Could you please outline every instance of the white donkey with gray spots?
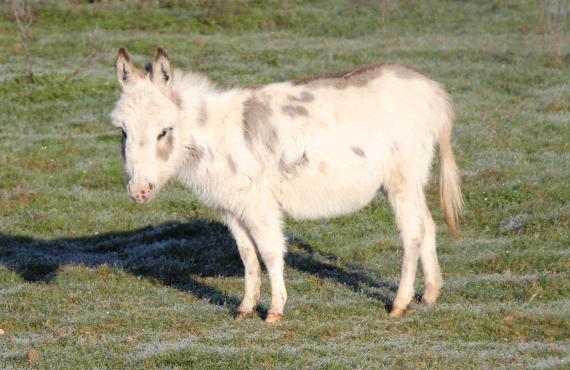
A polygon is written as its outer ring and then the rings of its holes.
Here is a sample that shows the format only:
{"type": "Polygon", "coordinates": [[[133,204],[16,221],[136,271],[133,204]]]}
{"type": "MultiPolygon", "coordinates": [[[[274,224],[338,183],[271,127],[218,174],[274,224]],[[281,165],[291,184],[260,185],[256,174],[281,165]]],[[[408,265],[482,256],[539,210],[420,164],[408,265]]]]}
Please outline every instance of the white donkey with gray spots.
{"type": "Polygon", "coordinates": [[[435,145],[439,145],[441,206],[451,235],[455,235],[457,220],[462,208],[459,174],[450,143],[454,114],[449,97],[438,83],[405,66],[389,63],[374,65],[338,74],[252,87],[221,88],[202,75],[173,69],[167,53],[161,48],[157,49],[152,63],[142,70],[136,67],[123,47],[118,53],[115,70],[123,92],[112,114],[112,123],[123,130],[123,157],[130,195],[139,203],[148,202],[173,176],[185,184],[208,206],[217,209],[235,238],[245,269],[245,293],[237,313],[238,318],[251,316],[260,294],[260,261],[266,265],[271,286],[271,302],[266,320],[272,322],[281,320],[287,295],[284,279],[284,258],[286,243],[283,231],[283,214],[298,219],[311,219],[337,216],[357,210],[368,204],[380,189],[384,191],[395,213],[404,251],[400,283],[391,311],[392,316],[402,315],[414,296],[414,284],[418,259],[422,262],[425,290],[422,301],[428,306],[435,303],[442,286],[442,278],[436,252],[435,235],[436,227],[426,204],[424,187],[428,179],[435,145]]]}

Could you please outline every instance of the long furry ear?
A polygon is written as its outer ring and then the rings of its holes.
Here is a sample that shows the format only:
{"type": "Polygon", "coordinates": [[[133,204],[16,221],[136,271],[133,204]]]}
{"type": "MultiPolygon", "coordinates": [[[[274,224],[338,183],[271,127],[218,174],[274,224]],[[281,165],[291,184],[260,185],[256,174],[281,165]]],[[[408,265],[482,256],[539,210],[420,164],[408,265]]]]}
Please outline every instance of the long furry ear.
{"type": "Polygon", "coordinates": [[[158,47],[155,52],[154,59],[152,65],[151,79],[153,83],[160,85],[167,86],[170,84],[172,77],[172,68],[170,59],[165,49],[158,47]]]}
{"type": "Polygon", "coordinates": [[[126,48],[123,47],[118,50],[118,52],[115,65],[117,78],[120,84],[123,89],[130,84],[137,80],[141,77],[141,72],[136,68],[131,59],[126,48]]]}

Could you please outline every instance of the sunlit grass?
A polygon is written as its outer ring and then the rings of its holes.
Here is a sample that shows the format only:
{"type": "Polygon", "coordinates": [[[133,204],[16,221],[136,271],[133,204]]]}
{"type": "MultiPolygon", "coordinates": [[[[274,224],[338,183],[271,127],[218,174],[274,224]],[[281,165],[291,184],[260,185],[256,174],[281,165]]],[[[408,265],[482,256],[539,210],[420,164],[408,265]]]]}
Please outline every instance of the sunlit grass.
{"type": "MultiPolygon", "coordinates": [[[[35,76],[33,85],[22,80],[22,59],[17,28],[6,11],[0,18],[0,329],[0,367],[26,367],[26,351],[37,349],[39,368],[278,367],[312,368],[383,367],[426,368],[565,367],[570,361],[568,306],[570,259],[570,96],[568,47],[561,61],[553,59],[550,36],[541,34],[538,27],[543,8],[532,1],[451,2],[447,1],[391,2],[389,26],[382,27],[381,1],[237,2],[224,10],[218,5],[207,15],[207,2],[193,2],[182,8],[172,2],[121,5],[54,2],[36,5],[32,50],[35,76]],[[406,63],[442,82],[454,98],[458,115],[453,144],[462,172],[466,210],[459,242],[448,239],[443,225],[434,173],[427,197],[438,226],[438,247],[445,283],[440,305],[431,311],[414,302],[404,319],[388,319],[387,309],[396,292],[401,256],[393,215],[382,196],[360,212],[337,219],[301,222],[287,220],[285,228],[290,241],[286,277],[290,297],[284,322],[271,326],[261,320],[268,307],[269,286],[265,280],[256,318],[237,322],[232,315],[241,297],[243,267],[230,235],[211,210],[205,209],[179,184],[168,186],[151,205],[136,206],[126,194],[118,148],[120,135],[109,123],[109,113],[118,94],[113,67],[114,49],[126,45],[138,64],[146,62],[157,45],[167,47],[176,66],[206,73],[217,82],[267,83],[388,60],[406,63]],[[102,57],[75,73],[93,52],[102,57]]],[[[559,37],[563,45],[570,45],[567,28],[559,37]]]]}

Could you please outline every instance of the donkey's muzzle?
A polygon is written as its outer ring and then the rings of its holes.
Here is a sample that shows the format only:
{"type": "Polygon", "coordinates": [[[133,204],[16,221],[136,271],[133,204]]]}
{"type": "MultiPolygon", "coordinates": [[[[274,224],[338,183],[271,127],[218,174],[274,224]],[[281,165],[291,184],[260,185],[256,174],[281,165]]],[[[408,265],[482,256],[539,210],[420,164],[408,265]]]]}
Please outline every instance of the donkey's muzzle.
{"type": "Polygon", "coordinates": [[[145,203],[151,200],[154,195],[156,187],[153,183],[146,181],[134,182],[136,183],[130,182],[127,187],[127,189],[133,200],[140,204],[145,203]]]}

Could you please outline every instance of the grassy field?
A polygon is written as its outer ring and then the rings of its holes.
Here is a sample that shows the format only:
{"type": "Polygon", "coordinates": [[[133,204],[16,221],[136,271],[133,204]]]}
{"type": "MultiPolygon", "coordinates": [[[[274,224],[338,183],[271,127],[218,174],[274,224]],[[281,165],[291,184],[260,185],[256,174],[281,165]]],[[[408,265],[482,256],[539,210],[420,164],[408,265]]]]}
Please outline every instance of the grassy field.
{"type": "Polygon", "coordinates": [[[554,3],[549,8],[537,1],[389,1],[387,10],[381,1],[288,1],[184,2],[180,1],[91,4],[81,1],[35,2],[32,29],[33,84],[24,79],[23,45],[7,4],[1,5],[0,28],[0,324],[0,368],[50,368],[251,368],[360,368],[383,367],[414,368],[568,368],[570,359],[570,37],[566,17],[556,31],[554,3]],[[113,67],[114,50],[125,45],[138,63],[146,62],[158,44],[168,49],[177,67],[204,72],[219,82],[267,83],[388,60],[409,64],[444,84],[456,102],[458,115],[453,142],[462,172],[466,208],[461,241],[450,241],[443,225],[434,173],[428,199],[438,226],[438,248],[446,284],[438,307],[429,310],[414,302],[407,317],[389,320],[387,312],[397,286],[401,256],[393,215],[382,196],[359,213],[332,220],[286,223],[290,245],[285,274],[290,295],[284,322],[271,326],[261,321],[268,305],[268,283],[263,284],[257,318],[236,322],[232,315],[241,297],[243,268],[232,238],[213,212],[202,207],[188,191],[173,183],[149,205],[134,205],[125,191],[119,152],[120,133],[110,125],[109,114],[119,93],[113,67]],[[26,359],[30,350],[37,351],[38,358],[26,359]]]}

